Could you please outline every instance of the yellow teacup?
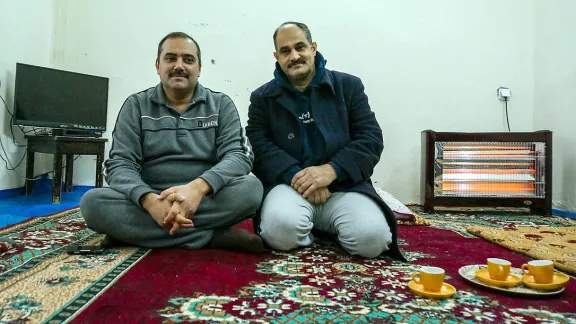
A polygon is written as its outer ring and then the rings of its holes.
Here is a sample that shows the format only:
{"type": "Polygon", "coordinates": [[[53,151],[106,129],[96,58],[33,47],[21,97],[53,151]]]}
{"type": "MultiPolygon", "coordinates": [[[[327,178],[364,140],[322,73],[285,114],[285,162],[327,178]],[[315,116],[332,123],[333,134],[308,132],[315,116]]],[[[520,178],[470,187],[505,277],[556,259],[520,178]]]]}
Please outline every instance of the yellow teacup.
{"type": "Polygon", "coordinates": [[[553,261],[549,260],[534,260],[522,265],[522,270],[525,275],[533,276],[535,282],[539,284],[547,284],[552,283],[554,275],[554,265],[553,261]]]}
{"type": "Polygon", "coordinates": [[[444,280],[445,272],[442,268],[436,267],[430,267],[426,266],[421,268],[420,272],[412,274],[412,280],[418,284],[421,284],[425,290],[433,292],[438,292],[441,290],[444,280]],[[418,277],[418,279],[415,278],[418,277]]]}
{"type": "Polygon", "coordinates": [[[487,261],[489,275],[491,279],[503,281],[507,279],[510,273],[511,263],[506,260],[495,258],[488,258],[487,261]]]}

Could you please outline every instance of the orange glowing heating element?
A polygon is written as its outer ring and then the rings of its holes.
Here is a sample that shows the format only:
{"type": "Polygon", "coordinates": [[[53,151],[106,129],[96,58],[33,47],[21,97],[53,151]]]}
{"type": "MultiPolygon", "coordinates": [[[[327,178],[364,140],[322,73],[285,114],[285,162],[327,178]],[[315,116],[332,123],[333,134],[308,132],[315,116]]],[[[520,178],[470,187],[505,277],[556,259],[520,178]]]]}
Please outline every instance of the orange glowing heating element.
{"type": "Polygon", "coordinates": [[[445,174],[492,174],[496,175],[505,174],[530,174],[534,175],[537,171],[534,169],[444,169],[443,172],[445,174]]]}
{"type": "Polygon", "coordinates": [[[474,193],[509,193],[513,194],[524,193],[530,193],[534,192],[535,188],[534,184],[528,183],[454,183],[442,182],[442,190],[445,192],[474,193]]]}
{"type": "Polygon", "coordinates": [[[444,145],[442,155],[443,157],[441,161],[444,166],[442,172],[442,192],[449,194],[506,194],[510,195],[519,194],[533,194],[536,190],[534,182],[537,174],[534,163],[531,161],[536,154],[535,150],[528,146],[492,145],[444,145]],[[506,159],[507,161],[496,161],[506,159]],[[525,160],[521,162],[517,160],[525,160]]]}

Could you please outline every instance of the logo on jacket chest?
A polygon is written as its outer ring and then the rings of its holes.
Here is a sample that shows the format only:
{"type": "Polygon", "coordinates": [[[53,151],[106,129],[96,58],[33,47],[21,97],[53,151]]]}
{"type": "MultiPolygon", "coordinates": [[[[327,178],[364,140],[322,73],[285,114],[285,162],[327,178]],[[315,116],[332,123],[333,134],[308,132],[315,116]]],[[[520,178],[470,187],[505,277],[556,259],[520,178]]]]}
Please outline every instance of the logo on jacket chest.
{"type": "Polygon", "coordinates": [[[314,120],[311,115],[310,112],[305,112],[307,113],[304,113],[298,118],[305,124],[313,123],[314,121],[314,120]]]}
{"type": "Polygon", "coordinates": [[[197,123],[197,127],[200,128],[212,127],[216,127],[218,126],[218,122],[216,120],[208,121],[204,121],[198,120],[197,123]]]}

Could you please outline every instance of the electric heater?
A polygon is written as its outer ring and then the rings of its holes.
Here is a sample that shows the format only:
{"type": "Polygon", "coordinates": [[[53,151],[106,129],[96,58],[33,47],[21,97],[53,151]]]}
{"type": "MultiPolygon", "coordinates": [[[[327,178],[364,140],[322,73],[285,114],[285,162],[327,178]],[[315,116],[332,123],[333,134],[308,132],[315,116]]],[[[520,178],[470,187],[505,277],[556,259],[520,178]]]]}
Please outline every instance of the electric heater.
{"type": "Polygon", "coordinates": [[[422,132],[422,166],[421,187],[424,210],[428,212],[433,211],[435,206],[460,207],[529,207],[535,214],[550,215],[552,206],[552,131],[494,133],[473,133],[439,132],[427,130],[422,132]]]}

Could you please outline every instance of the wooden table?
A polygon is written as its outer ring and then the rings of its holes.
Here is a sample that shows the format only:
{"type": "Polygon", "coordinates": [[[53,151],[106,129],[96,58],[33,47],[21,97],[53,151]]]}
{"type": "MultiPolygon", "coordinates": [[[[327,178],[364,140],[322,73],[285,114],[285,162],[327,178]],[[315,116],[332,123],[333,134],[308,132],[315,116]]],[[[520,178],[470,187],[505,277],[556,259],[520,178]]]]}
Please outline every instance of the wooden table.
{"type": "Polygon", "coordinates": [[[102,166],[104,158],[105,144],[108,140],[107,138],[80,137],[62,136],[38,135],[27,137],[28,142],[27,144],[26,179],[25,185],[26,195],[32,195],[32,179],[34,175],[34,156],[35,152],[42,153],[54,154],[54,161],[53,163],[54,173],[52,189],[52,203],[60,203],[61,195],[62,171],[63,171],[62,160],[64,155],[66,159],[65,192],[72,192],[73,165],[74,155],[97,155],[95,179],[96,187],[103,187],[103,177],[102,166]]]}

